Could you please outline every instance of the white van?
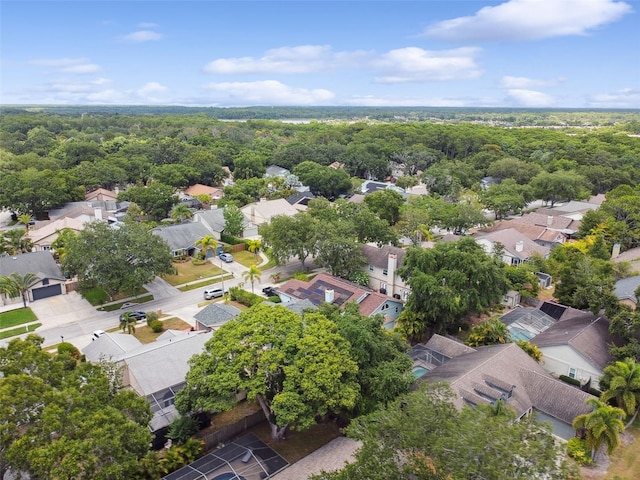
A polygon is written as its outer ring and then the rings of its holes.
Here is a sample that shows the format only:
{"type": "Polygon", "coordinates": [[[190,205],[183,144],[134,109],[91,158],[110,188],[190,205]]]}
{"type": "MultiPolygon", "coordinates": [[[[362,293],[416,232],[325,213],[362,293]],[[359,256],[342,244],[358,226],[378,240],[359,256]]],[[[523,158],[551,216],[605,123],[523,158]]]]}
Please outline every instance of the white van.
{"type": "Polygon", "coordinates": [[[204,299],[206,300],[210,300],[210,299],[222,297],[224,294],[223,290],[219,288],[212,288],[210,289],[205,289],[204,292],[204,299]]]}
{"type": "Polygon", "coordinates": [[[106,332],[102,330],[97,330],[92,333],[92,341],[93,341],[106,334],[106,332]]]}

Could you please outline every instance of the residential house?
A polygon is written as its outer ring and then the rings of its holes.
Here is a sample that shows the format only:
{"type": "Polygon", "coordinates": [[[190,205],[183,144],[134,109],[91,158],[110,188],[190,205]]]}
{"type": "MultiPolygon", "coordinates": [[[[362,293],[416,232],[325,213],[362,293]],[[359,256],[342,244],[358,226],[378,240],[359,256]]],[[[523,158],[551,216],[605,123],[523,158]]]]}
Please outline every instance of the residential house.
{"type": "Polygon", "coordinates": [[[489,233],[513,228],[534,242],[539,245],[551,249],[566,242],[567,235],[557,230],[551,229],[547,227],[519,221],[519,218],[507,220],[500,220],[493,225],[482,229],[482,233],[489,233]]]}
{"type": "Polygon", "coordinates": [[[455,357],[476,351],[474,349],[467,346],[461,342],[435,333],[426,344],[417,344],[412,347],[409,354],[413,362],[413,372],[416,378],[420,378],[429,371],[445,363],[455,357]]]}
{"type": "Polygon", "coordinates": [[[361,194],[366,195],[377,191],[384,190],[393,190],[401,194],[405,199],[407,195],[404,189],[396,186],[392,183],[388,182],[379,182],[371,180],[367,180],[362,183],[361,188],[361,194]]]}
{"type": "Polygon", "coordinates": [[[202,224],[198,222],[188,222],[180,224],[156,227],[151,230],[153,234],[158,236],[164,240],[168,245],[174,257],[185,256],[192,256],[196,251],[195,243],[202,238],[212,233],[202,224]]]}
{"type": "Polygon", "coordinates": [[[104,359],[112,362],[122,368],[122,388],[133,389],[138,395],[146,398],[151,406],[153,417],[149,425],[152,432],[156,432],[158,438],[163,441],[164,429],[179,415],[175,407],[175,395],[186,383],[186,375],[189,370],[189,361],[193,355],[203,352],[205,343],[211,338],[212,332],[202,332],[167,330],[154,342],[142,345],[133,335],[108,333],[99,337],[82,350],[88,361],[96,362],[104,359]]]}
{"type": "Polygon", "coordinates": [[[97,189],[86,193],[85,198],[85,202],[105,201],[109,201],[116,202],[117,200],[118,192],[116,191],[109,190],[102,188],[97,189]]]}
{"type": "Polygon", "coordinates": [[[614,292],[620,303],[630,306],[634,311],[637,307],[638,303],[638,297],[640,297],[640,275],[621,279],[616,282],[614,292]]]}
{"type": "MultiPolygon", "coordinates": [[[[49,251],[36,251],[38,252],[25,253],[13,256],[0,256],[0,277],[9,276],[14,273],[25,275],[29,273],[36,275],[39,280],[29,287],[27,294],[28,300],[33,301],[67,293],[65,286],[66,279],[49,251]]],[[[21,297],[13,298],[4,293],[0,293],[0,305],[12,303],[22,302],[21,297]]]]}
{"type": "Polygon", "coordinates": [[[42,222],[38,222],[38,229],[34,228],[29,231],[27,235],[32,241],[34,245],[35,251],[48,251],[52,249],[52,245],[59,236],[59,232],[68,228],[77,234],[85,228],[85,222],[75,218],[64,217],[53,221],[42,222]]]}
{"type": "Polygon", "coordinates": [[[399,299],[406,300],[411,292],[409,287],[398,274],[398,268],[402,266],[406,252],[404,249],[387,245],[382,247],[370,245],[362,245],[362,253],[366,260],[364,270],[369,276],[369,287],[374,290],[386,295],[399,299]]]}
{"type": "Polygon", "coordinates": [[[367,316],[382,314],[385,319],[385,327],[389,329],[394,328],[396,320],[403,308],[403,301],[394,298],[355,284],[346,280],[334,277],[326,273],[320,273],[308,282],[295,279],[291,279],[283,284],[276,290],[285,308],[287,303],[294,301],[308,299],[313,305],[318,306],[325,302],[334,304],[342,307],[348,303],[356,303],[361,314],[367,316]]]}
{"type": "Polygon", "coordinates": [[[583,384],[590,382],[592,387],[599,388],[599,381],[605,367],[614,360],[609,351],[609,345],[616,342],[609,333],[609,320],[603,316],[595,316],[589,312],[577,312],[573,309],[565,311],[561,316],[559,320],[540,333],[529,340],[541,350],[544,360],[543,368],[554,376],[565,375],[578,380],[583,384]]]}
{"type": "Polygon", "coordinates": [[[487,233],[480,233],[476,236],[476,240],[484,249],[487,254],[495,254],[499,252],[501,259],[509,265],[518,265],[528,260],[532,255],[537,254],[545,258],[549,255],[550,249],[537,244],[513,228],[487,233]]]}
{"type": "Polygon", "coordinates": [[[192,197],[200,195],[207,195],[210,199],[210,203],[214,203],[220,199],[224,196],[223,190],[219,188],[198,183],[189,187],[183,192],[192,197]]]}
{"type": "Polygon", "coordinates": [[[197,331],[204,330],[217,330],[222,325],[238,316],[241,312],[240,310],[232,305],[214,302],[208,305],[194,315],[196,322],[195,328],[197,331]]]}
{"type": "Polygon", "coordinates": [[[259,226],[270,221],[272,217],[279,215],[295,216],[299,211],[285,199],[281,198],[280,199],[270,200],[262,199],[258,202],[251,203],[241,208],[241,210],[246,217],[254,224],[259,226]]]}
{"type": "MultiPolygon", "coordinates": [[[[219,241],[222,233],[226,226],[226,221],[224,217],[224,208],[218,208],[216,207],[209,210],[200,211],[196,212],[193,218],[193,221],[201,224],[219,241]]],[[[241,235],[244,238],[254,238],[258,236],[258,230],[257,225],[253,224],[246,215],[243,224],[243,231],[241,235]]]]}
{"type": "Polygon", "coordinates": [[[591,395],[552,377],[515,343],[479,347],[470,352],[459,354],[428,371],[418,381],[436,382],[443,381],[449,383],[455,394],[453,401],[457,407],[484,405],[494,405],[499,399],[515,411],[518,418],[533,414],[540,420],[550,421],[554,434],[567,440],[574,436],[574,431],[570,424],[577,415],[588,413],[592,410],[585,402],[591,395]]]}
{"type": "Polygon", "coordinates": [[[620,253],[620,248],[619,243],[618,245],[614,245],[614,247],[611,260],[615,263],[628,262],[630,266],[630,270],[633,272],[640,273],[640,247],[632,248],[620,253]]]}
{"type": "Polygon", "coordinates": [[[312,199],[316,198],[314,194],[308,190],[304,191],[300,191],[293,194],[286,199],[288,203],[295,207],[297,209],[304,212],[307,208],[309,203],[312,199]]]}
{"type": "Polygon", "coordinates": [[[266,177],[279,177],[284,178],[292,174],[288,169],[275,165],[271,165],[266,168],[265,178],[266,177]]]}
{"type": "Polygon", "coordinates": [[[125,214],[130,204],[128,201],[119,202],[112,200],[95,200],[91,201],[70,202],[58,208],[49,210],[48,215],[51,221],[66,217],[78,219],[84,222],[99,221],[106,221],[114,223],[121,219],[125,214]]]}

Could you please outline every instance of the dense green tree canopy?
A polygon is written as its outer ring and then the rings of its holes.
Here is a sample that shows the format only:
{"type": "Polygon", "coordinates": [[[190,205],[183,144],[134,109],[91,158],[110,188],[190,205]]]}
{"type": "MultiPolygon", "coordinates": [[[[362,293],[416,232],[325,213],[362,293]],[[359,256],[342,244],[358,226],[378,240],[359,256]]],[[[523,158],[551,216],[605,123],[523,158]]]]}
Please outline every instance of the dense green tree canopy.
{"type": "Polygon", "coordinates": [[[126,224],[116,230],[103,222],[92,222],[75,237],[70,238],[62,265],[64,271],[77,276],[81,284],[86,287],[102,287],[111,297],[119,292],[138,293],[143,284],[150,282],[158,275],[172,273],[171,253],[167,244],[159,237],[153,234],[140,224],[126,224]]]}
{"type": "Polygon", "coordinates": [[[159,221],[167,217],[172,207],[178,203],[178,198],[175,194],[175,190],[172,186],[153,181],[149,186],[132,186],[125,191],[118,194],[118,200],[134,202],[140,207],[145,214],[154,219],[159,221]]]}
{"type": "Polygon", "coordinates": [[[25,340],[12,340],[6,348],[0,348],[0,479],[10,467],[13,473],[26,472],[33,478],[43,478],[59,480],[90,480],[131,479],[137,468],[138,460],[147,452],[151,438],[147,423],[152,419],[148,402],[131,391],[118,392],[118,378],[112,378],[102,366],[89,363],[76,364],[75,360],[67,354],[51,355],[41,349],[42,338],[30,334],[25,340]]]}
{"type": "Polygon", "coordinates": [[[466,407],[459,411],[453,405],[453,393],[445,385],[432,385],[405,396],[377,412],[357,419],[347,429],[347,434],[364,442],[356,456],[356,460],[340,471],[313,476],[314,480],[402,480],[410,478],[418,480],[483,479],[489,480],[546,478],[550,480],[578,479],[579,474],[566,463],[564,453],[553,438],[547,424],[539,424],[526,417],[516,422],[508,410],[498,416],[490,406],[466,407]]]}
{"type": "Polygon", "coordinates": [[[314,195],[330,199],[334,199],[349,192],[351,188],[351,182],[349,176],[344,170],[323,166],[314,162],[306,161],[298,165],[293,169],[292,173],[298,177],[301,183],[309,187],[311,191],[314,195]]]}
{"type": "Polygon", "coordinates": [[[301,212],[291,217],[283,215],[273,216],[268,224],[264,224],[259,227],[259,232],[266,246],[271,249],[271,253],[278,263],[285,263],[289,258],[296,257],[300,260],[304,269],[307,258],[315,254],[317,248],[318,232],[320,226],[319,222],[306,212],[301,212]]]}
{"type": "Polygon", "coordinates": [[[400,327],[408,333],[408,326],[418,324],[418,328],[411,337],[418,338],[428,332],[443,332],[450,328],[467,313],[480,312],[499,301],[506,290],[507,284],[502,265],[496,260],[488,256],[481,247],[472,238],[464,238],[457,242],[439,243],[432,249],[409,248],[403,265],[399,270],[399,274],[412,288],[405,309],[399,319],[400,327]]]}
{"type": "Polygon", "coordinates": [[[356,375],[359,367],[351,358],[348,342],[339,335],[336,324],[319,313],[306,313],[303,317],[280,306],[257,305],[221,327],[205,346],[205,351],[192,359],[186,387],[179,392],[176,402],[178,409],[184,413],[197,410],[216,411],[227,410],[235,405],[237,391],[245,391],[248,399],[258,401],[271,425],[273,439],[283,439],[288,428],[305,429],[312,425],[318,415],[353,409],[360,396],[356,375]]]}

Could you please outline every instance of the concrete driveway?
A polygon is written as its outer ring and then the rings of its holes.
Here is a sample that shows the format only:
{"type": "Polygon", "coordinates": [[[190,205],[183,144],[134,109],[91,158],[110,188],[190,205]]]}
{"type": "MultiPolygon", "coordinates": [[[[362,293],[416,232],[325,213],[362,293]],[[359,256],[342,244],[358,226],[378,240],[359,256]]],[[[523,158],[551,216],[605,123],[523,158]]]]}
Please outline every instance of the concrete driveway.
{"type": "Polygon", "coordinates": [[[71,292],[65,295],[59,295],[31,302],[29,306],[42,324],[42,329],[57,327],[63,325],[89,319],[100,318],[105,316],[105,312],[100,312],[86,300],[78,292],[71,292]]]}

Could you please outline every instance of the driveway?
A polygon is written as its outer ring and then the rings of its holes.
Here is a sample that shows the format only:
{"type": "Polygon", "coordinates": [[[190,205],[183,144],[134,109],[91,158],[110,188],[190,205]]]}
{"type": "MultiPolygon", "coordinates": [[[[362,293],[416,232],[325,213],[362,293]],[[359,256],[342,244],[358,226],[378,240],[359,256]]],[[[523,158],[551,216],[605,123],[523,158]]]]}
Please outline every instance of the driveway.
{"type": "Polygon", "coordinates": [[[86,300],[78,292],[71,292],[65,295],[59,295],[31,302],[29,306],[38,318],[42,325],[41,329],[51,328],[91,318],[98,318],[105,315],[105,312],[100,312],[86,300]]]}

